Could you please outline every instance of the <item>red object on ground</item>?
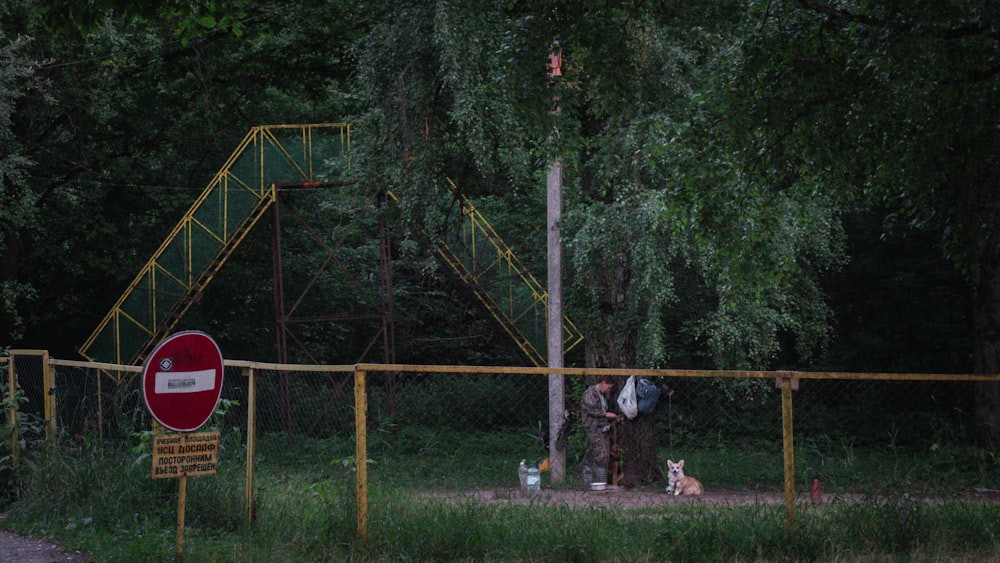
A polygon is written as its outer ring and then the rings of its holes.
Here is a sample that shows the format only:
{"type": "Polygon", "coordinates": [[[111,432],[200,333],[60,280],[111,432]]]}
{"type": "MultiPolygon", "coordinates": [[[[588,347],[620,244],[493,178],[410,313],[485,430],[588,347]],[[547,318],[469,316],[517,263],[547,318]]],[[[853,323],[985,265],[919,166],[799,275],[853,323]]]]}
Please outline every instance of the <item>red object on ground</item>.
{"type": "Polygon", "coordinates": [[[822,493],[820,483],[818,479],[814,479],[812,485],[811,498],[812,502],[821,502],[822,498],[822,493]]]}

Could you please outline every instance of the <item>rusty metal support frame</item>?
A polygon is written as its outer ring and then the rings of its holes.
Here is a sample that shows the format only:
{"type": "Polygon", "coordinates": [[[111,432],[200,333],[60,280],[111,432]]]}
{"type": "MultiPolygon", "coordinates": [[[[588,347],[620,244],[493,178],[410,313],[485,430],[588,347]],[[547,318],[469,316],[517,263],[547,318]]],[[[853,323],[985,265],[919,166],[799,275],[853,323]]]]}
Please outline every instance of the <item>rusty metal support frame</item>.
{"type": "Polygon", "coordinates": [[[395,363],[394,315],[392,273],[391,232],[383,219],[379,220],[379,302],[372,312],[365,314],[309,316],[300,315],[299,307],[315,286],[322,273],[332,266],[337,268],[359,290],[363,288],[355,273],[336,256],[345,241],[342,237],[331,247],[316,230],[282,195],[284,190],[303,186],[282,186],[272,208],[273,266],[274,296],[278,363],[288,363],[289,344],[293,344],[315,364],[322,363],[292,329],[292,325],[340,321],[355,322],[377,320],[381,325],[356,362],[365,361],[377,342],[382,340],[382,362],[395,363]],[[308,232],[311,239],[326,254],[323,263],[318,266],[302,290],[295,296],[287,296],[285,286],[284,259],[282,248],[282,215],[286,210],[308,232]]]}
{"type": "MultiPolygon", "coordinates": [[[[389,246],[388,231],[380,221],[380,246],[379,261],[381,304],[373,313],[361,315],[335,315],[303,317],[297,314],[299,306],[314,288],[320,276],[331,264],[340,268],[347,279],[360,289],[361,285],[352,271],[336,256],[344,241],[343,237],[331,248],[308,221],[297,212],[282,192],[311,186],[285,186],[278,190],[272,209],[272,267],[276,331],[277,361],[281,364],[288,363],[289,345],[293,344],[315,364],[323,364],[292,329],[293,325],[324,323],[339,321],[357,322],[367,320],[378,320],[382,325],[356,362],[362,362],[380,336],[383,342],[383,362],[390,363],[395,361],[391,272],[391,253],[389,246]],[[315,270],[303,289],[296,295],[290,296],[286,294],[284,259],[282,239],[282,211],[287,211],[308,233],[311,238],[325,253],[325,260],[315,270]]],[[[282,371],[279,375],[280,416],[282,426],[288,433],[292,430],[291,397],[288,374],[282,371]]],[[[325,412],[341,392],[344,382],[335,380],[332,374],[325,375],[337,391],[327,397],[321,410],[325,412]]],[[[320,417],[316,416],[306,434],[311,434],[320,417]]]]}

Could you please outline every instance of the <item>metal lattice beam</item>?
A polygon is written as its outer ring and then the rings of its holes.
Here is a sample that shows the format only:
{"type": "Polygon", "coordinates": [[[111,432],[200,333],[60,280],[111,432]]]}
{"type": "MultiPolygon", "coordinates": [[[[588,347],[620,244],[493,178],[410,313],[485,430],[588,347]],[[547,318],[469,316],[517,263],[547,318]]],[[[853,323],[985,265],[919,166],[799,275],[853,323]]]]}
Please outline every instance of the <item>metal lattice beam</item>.
{"type": "Polygon", "coordinates": [[[350,130],[346,124],[258,126],[251,130],[81,347],[79,352],[88,359],[121,364],[140,363],[152,346],[172,329],[191,305],[196,301],[235,249],[276,199],[276,186],[290,183],[305,184],[318,182],[316,164],[336,153],[347,155],[350,130]]]}

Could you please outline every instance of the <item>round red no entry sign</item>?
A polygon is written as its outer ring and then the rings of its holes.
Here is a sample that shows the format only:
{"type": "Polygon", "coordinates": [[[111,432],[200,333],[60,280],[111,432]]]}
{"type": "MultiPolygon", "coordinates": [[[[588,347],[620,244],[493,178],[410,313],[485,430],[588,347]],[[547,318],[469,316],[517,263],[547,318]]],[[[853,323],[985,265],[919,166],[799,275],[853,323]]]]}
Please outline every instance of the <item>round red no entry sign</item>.
{"type": "Polygon", "coordinates": [[[163,426],[174,431],[189,432],[199,428],[210,418],[221,395],[224,372],[223,361],[220,349],[212,338],[200,331],[187,331],[174,334],[161,342],[145,360],[142,371],[142,385],[144,401],[153,417],[163,426]]]}

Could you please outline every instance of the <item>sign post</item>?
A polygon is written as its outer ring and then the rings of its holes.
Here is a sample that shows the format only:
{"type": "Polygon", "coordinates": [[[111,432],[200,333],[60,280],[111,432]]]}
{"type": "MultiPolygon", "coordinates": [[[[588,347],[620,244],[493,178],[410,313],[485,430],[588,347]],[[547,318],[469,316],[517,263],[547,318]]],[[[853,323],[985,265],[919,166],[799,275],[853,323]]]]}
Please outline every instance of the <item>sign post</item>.
{"type": "Polygon", "coordinates": [[[207,334],[199,331],[186,331],[172,335],[160,343],[145,360],[142,371],[143,398],[153,418],[162,426],[182,434],[158,434],[154,436],[152,478],[178,477],[178,517],[176,547],[177,560],[183,560],[183,539],[187,477],[215,474],[218,462],[219,432],[191,433],[206,423],[213,413],[221,395],[224,373],[223,359],[219,347],[207,334]]]}

